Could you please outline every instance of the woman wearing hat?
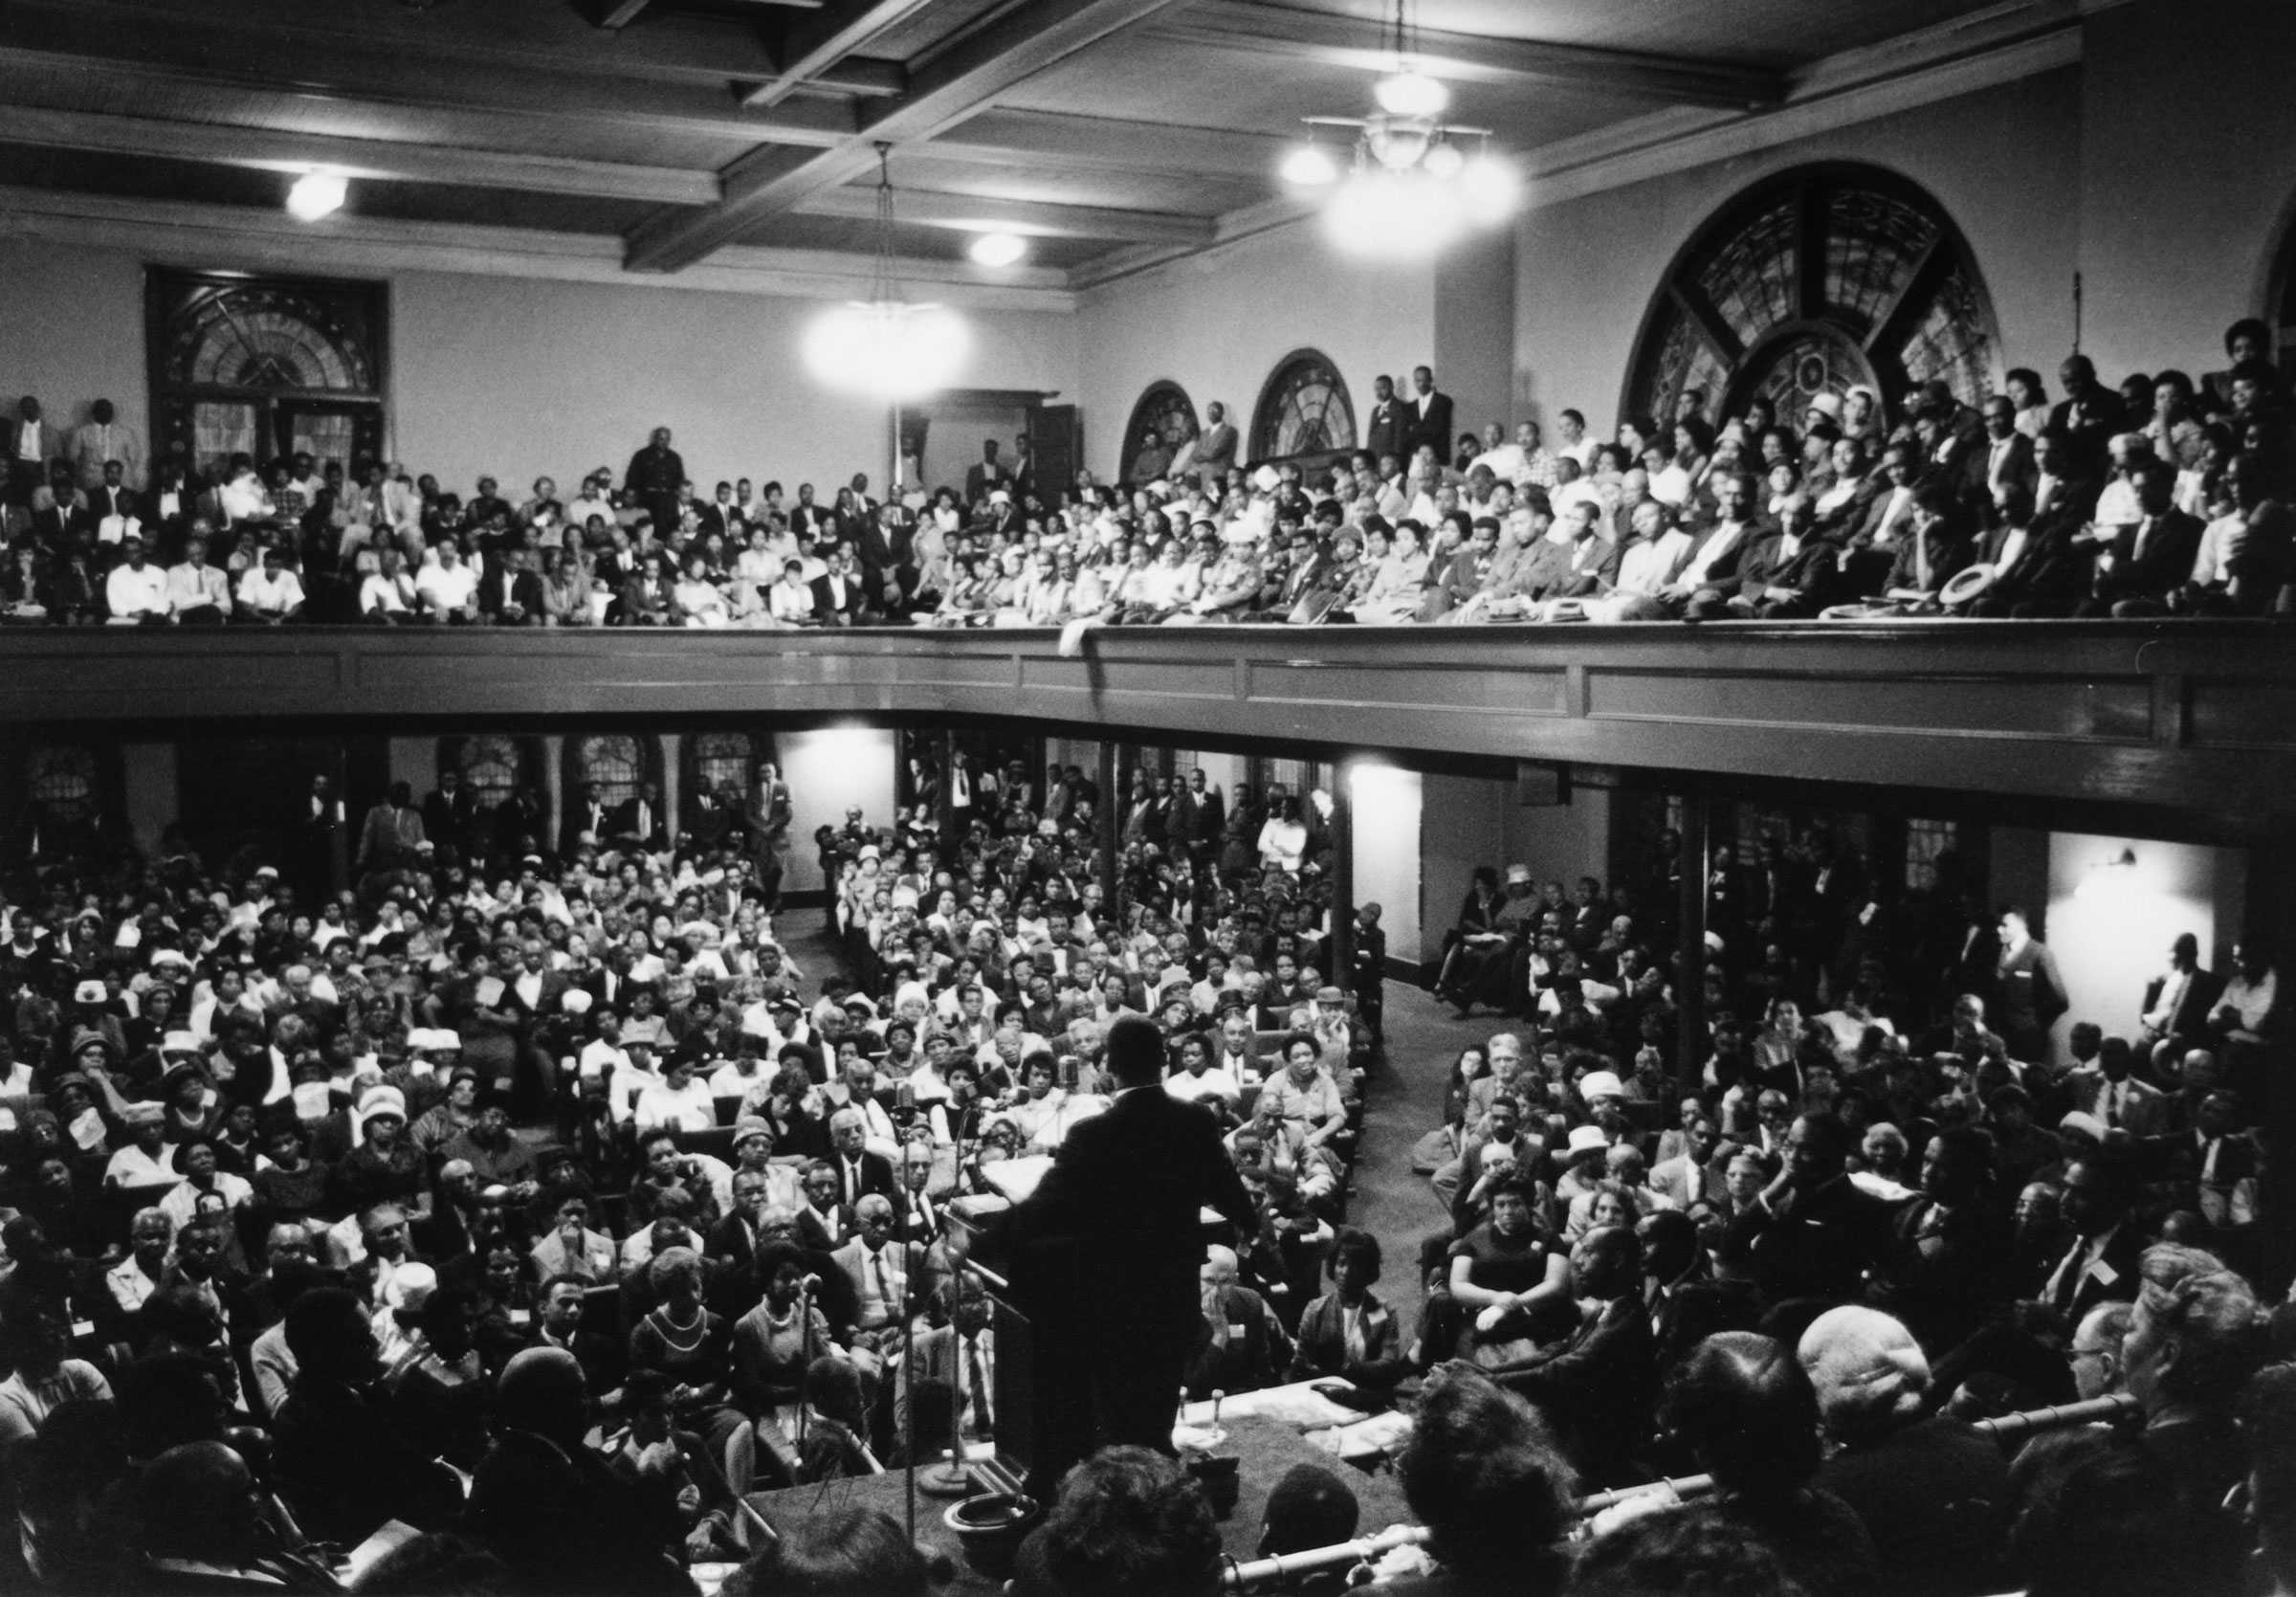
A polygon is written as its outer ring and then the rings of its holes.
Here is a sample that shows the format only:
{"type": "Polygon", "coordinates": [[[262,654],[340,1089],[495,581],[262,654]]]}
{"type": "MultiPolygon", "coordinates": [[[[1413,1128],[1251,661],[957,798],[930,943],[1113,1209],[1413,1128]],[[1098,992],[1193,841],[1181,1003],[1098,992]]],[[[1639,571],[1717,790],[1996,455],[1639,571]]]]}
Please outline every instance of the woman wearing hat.
{"type": "Polygon", "coordinates": [[[362,1212],[375,1204],[393,1201],[415,1205],[423,1199],[424,1159],[408,1135],[406,1098],[397,1087],[377,1085],[366,1088],[357,1102],[352,1128],[356,1144],[335,1166],[329,1181],[330,1205],[345,1212],[362,1212]]]}

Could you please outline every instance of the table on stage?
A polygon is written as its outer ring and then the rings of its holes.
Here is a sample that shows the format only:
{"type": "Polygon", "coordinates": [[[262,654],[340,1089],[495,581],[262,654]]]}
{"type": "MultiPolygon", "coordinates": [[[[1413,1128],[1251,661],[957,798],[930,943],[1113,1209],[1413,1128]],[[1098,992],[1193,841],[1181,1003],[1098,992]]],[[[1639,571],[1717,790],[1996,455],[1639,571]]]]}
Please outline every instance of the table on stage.
{"type": "MultiPolygon", "coordinates": [[[[1225,1551],[1240,1561],[1256,1556],[1266,1497],[1286,1472],[1298,1463],[1314,1463],[1330,1469],[1352,1489],[1361,1508],[1358,1534],[1370,1535],[1392,1524],[1412,1520],[1393,1472],[1367,1475],[1346,1464],[1284,1422],[1252,1414],[1239,1414],[1224,1409],[1220,1424],[1228,1434],[1219,1452],[1240,1457],[1240,1501],[1220,1528],[1225,1551]]],[[[848,1503],[884,1510],[897,1522],[903,1518],[907,1480],[901,1472],[752,1495],[747,1500],[770,1525],[801,1519],[818,1504],[848,1503]]],[[[916,1540],[931,1552],[946,1554],[957,1569],[957,1579],[942,1592],[989,1593],[998,1589],[965,1564],[957,1536],[942,1519],[950,1501],[918,1492],[916,1540]]]]}

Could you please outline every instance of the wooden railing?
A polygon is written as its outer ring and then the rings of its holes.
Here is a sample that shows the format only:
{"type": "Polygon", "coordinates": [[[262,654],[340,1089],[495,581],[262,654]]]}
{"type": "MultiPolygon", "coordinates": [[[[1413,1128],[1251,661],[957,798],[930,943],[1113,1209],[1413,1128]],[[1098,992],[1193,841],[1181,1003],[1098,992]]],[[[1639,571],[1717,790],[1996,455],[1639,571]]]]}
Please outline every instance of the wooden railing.
{"type": "Polygon", "coordinates": [[[1370,750],[1474,755],[2150,805],[2266,817],[2296,810],[2296,630],[2270,623],[1941,623],[1398,629],[1242,627],[1095,631],[1071,657],[1052,631],[768,632],[356,628],[0,631],[0,723],[173,723],[290,719],[406,728],[453,721],[727,715],[1005,717],[1147,734],[1201,734],[1370,750]]]}

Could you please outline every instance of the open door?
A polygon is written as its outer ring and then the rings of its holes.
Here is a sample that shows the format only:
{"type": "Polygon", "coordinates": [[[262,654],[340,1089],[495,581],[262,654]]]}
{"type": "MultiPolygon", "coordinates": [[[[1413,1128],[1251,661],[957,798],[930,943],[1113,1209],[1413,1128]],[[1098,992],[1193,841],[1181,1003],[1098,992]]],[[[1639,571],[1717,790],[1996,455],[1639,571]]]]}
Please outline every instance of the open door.
{"type": "Polygon", "coordinates": [[[1071,498],[1083,459],[1082,425],[1079,408],[1072,405],[1041,406],[1030,411],[1028,427],[1035,487],[1039,498],[1050,508],[1057,508],[1071,498]]]}

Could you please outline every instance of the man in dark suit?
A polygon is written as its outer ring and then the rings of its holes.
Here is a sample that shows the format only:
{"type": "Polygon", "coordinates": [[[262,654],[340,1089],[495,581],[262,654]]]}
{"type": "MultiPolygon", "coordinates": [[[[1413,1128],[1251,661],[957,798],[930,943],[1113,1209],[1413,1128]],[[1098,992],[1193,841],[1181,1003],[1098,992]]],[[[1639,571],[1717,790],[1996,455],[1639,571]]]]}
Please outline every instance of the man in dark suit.
{"type": "Polygon", "coordinates": [[[602,1399],[618,1392],[626,1362],[618,1340],[599,1331],[583,1328],[584,1306],[591,1283],[577,1275],[558,1275],[541,1285],[530,1346],[557,1348],[571,1355],[581,1365],[591,1394],[602,1399]]]}
{"type": "Polygon", "coordinates": [[[2138,1012],[2142,1027],[2135,1045],[2140,1052],[2150,1054],[2157,1067],[2165,1067],[2178,1057],[2184,1047],[2203,1037],[2214,1009],[2226,985],[2222,977],[2200,966],[2198,942],[2195,933],[2180,933],[2172,943],[2170,967],[2148,983],[2138,1012]]]}
{"type": "Polygon", "coordinates": [[[996,439],[990,438],[982,441],[982,460],[966,470],[964,503],[969,506],[981,504],[992,489],[1013,487],[1013,477],[1009,467],[1000,459],[1000,445],[996,439]]]}
{"type": "Polygon", "coordinates": [[[657,784],[648,781],[625,803],[615,808],[610,825],[612,836],[626,846],[634,845],[649,851],[658,851],[668,847],[668,837],[660,792],[657,784]]]}
{"type": "Polygon", "coordinates": [[[682,458],[672,447],[672,430],[659,426],[651,433],[649,444],[632,455],[626,472],[625,488],[651,515],[656,530],[667,539],[681,523],[680,499],[687,477],[682,458]]]}
{"type": "Polygon", "coordinates": [[[1589,1482],[1620,1485],[1645,1476],[1633,1456],[1650,1425],[1651,1394],[1655,1386],[1655,1338],[1641,1295],[1643,1253],[1636,1232],[1622,1226],[1590,1230],[1571,1251],[1569,1296],[1600,1303],[1567,1338],[1521,1362],[1492,1371],[1497,1382],[1528,1398],[1559,1425],[1570,1457],[1589,1482]]]}
{"type": "Polygon", "coordinates": [[[2108,441],[2127,427],[2125,408],[2120,395],[2098,382],[2093,363],[2086,356],[2078,354],[2068,357],[2060,366],[2060,379],[2067,397],[2052,409],[2047,430],[2069,440],[2073,455],[2092,475],[2105,465],[2108,441]]]}
{"type": "Polygon", "coordinates": [[[1995,490],[1995,525],[1976,549],[1976,559],[1993,567],[1993,579],[1968,607],[1968,614],[1989,617],[2067,616],[2087,594],[2092,559],[2072,542],[2074,527],[2063,514],[2044,518],[2036,514],[2033,490],[2013,484],[1995,490]]]}
{"type": "Polygon", "coordinates": [[[2092,595],[2078,610],[2085,617],[2140,617],[2166,613],[2168,595],[2191,578],[2203,528],[2197,519],[2172,506],[2176,472],[2169,463],[2148,457],[2134,466],[2130,475],[2143,517],[2131,526],[2099,530],[2093,541],[2100,544],[2092,595]]]}
{"type": "Polygon", "coordinates": [[[475,817],[475,805],[472,792],[462,785],[461,771],[450,767],[439,771],[437,787],[425,797],[422,806],[425,833],[433,844],[442,847],[452,846],[459,853],[467,850],[475,817]]]}
{"type": "Polygon", "coordinates": [[[1375,378],[1375,397],[1366,424],[1364,448],[1376,464],[1389,456],[1404,462],[1408,453],[1402,408],[1395,397],[1393,378],[1383,373],[1375,378]]]}
{"type": "Polygon", "coordinates": [[[1780,1174],[1730,1227],[1723,1256],[1749,1259],[1764,1302],[1773,1304],[1793,1297],[1815,1297],[1841,1303],[1861,1298],[1866,1272],[1884,1256],[1889,1240],[1889,1205],[1851,1183],[1845,1172],[1851,1134],[1832,1114],[1804,1114],[1791,1124],[1780,1174]]]}
{"type": "Polygon", "coordinates": [[[578,800],[569,807],[560,838],[559,849],[562,857],[570,859],[583,834],[587,832],[599,848],[605,847],[611,834],[615,808],[605,803],[598,783],[585,783],[578,800]]]}
{"type": "Polygon", "coordinates": [[[2105,1162],[2093,1158],[2077,1160],[2067,1167],[2063,1181],[2062,1216],[2074,1233],[2064,1254],[2049,1260],[2039,1280],[2030,1283],[2034,1298],[2058,1310],[2067,1325],[2077,1325],[2089,1310],[2108,1300],[2132,1300],[2140,1290],[2139,1266],[2143,1246],[2133,1228],[2126,1225],[2127,1196],[2123,1182],[2105,1162]]]}
{"type": "Polygon", "coordinates": [[[2033,441],[2016,428],[2015,404],[2002,394],[1988,398],[1982,414],[1985,435],[1980,453],[1983,463],[1981,485],[1985,499],[1997,499],[2005,488],[2021,487],[2029,491],[2038,478],[2033,441]]]}
{"type": "Polygon", "coordinates": [[[1419,366],[1413,371],[1414,395],[1405,408],[1405,455],[1415,454],[1421,446],[1430,447],[1439,462],[1448,461],[1452,436],[1453,403],[1451,398],[1436,389],[1430,366],[1419,366]]]}
{"type": "Polygon", "coordinates": [[[106,520],[114,517],[141,520],[144,513],[142,498],[123,480],[123,468],[121,462],[112,461],[105,463],[103,481],[87,490],[89,517],[99,526],[106,520]]]}
{"type": "Polygon", "coordinates": [[[863,580],[853,572],[850,554],[841,546],[831,550],[827,557],[827,572],[810,583],[815,602],[815,612],[828,626],[848,627],[861,624],[869,605],[863,580]]]}
{"type": "Polygon", "coordinates": [[[862,1197],[876,1193],[898,1205],[901,1188],[890,1160],[866,1148],[867,1120],[860,1109],[849,1107],[836,1110],[829,1122],[833,1151],[829,1161],[838,1178],[837,1202],[850,1208],[857,1206],[862,1197]]]}
{"type": "Polygon", "coordinates": [[[1006,1216],[1016,1285],[1034,1328],[1036,1434],[1033,1453],[1034,1479],[1047,1490],[1073,1463],[1104,1445],[1131,1443],[1169,1453],[1171,1421],[1200,1311],[1201,1209],[1212,1207],[1243,1235],[1257,1234],[1258,1217],[1207,1109],[1173,1098],[1159,1084],[1164,1051],[1156,1025],[1143,1017],[1125,1015],[1108,1030],[1105,1059],[1118,1089],[1109,1111],[1073,1126],[1037,1190],[1006,1216]]]}

